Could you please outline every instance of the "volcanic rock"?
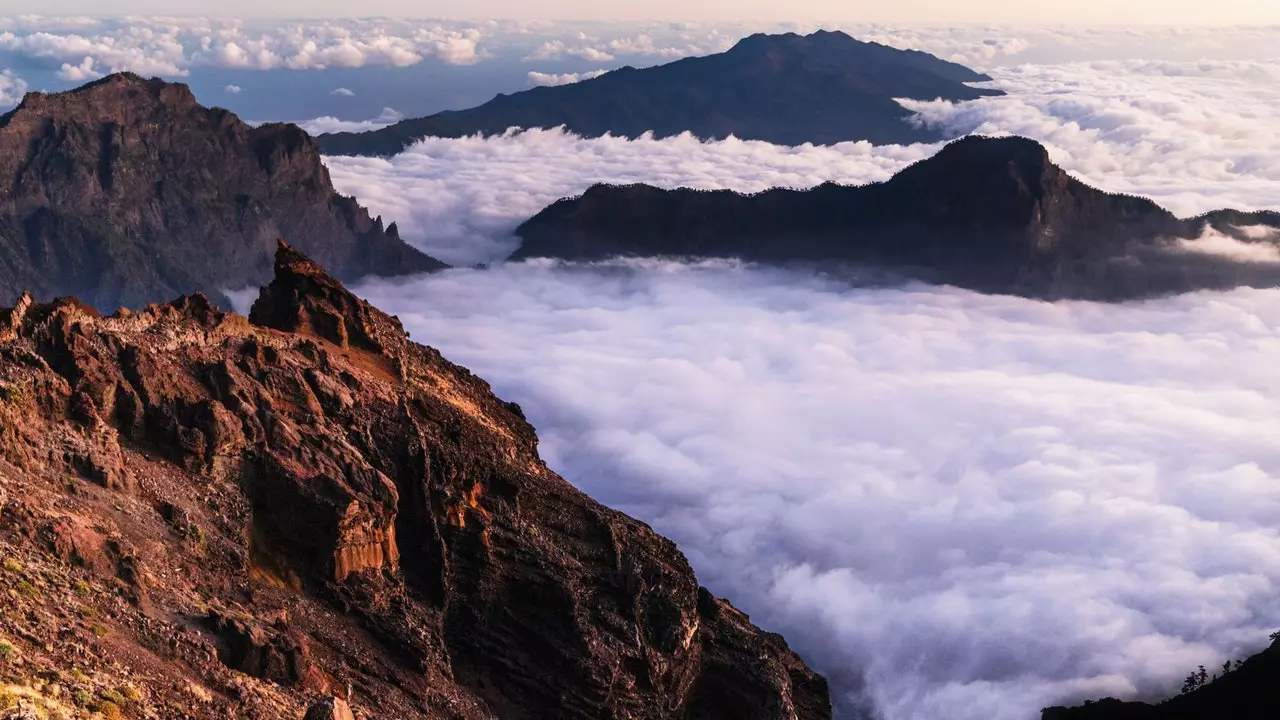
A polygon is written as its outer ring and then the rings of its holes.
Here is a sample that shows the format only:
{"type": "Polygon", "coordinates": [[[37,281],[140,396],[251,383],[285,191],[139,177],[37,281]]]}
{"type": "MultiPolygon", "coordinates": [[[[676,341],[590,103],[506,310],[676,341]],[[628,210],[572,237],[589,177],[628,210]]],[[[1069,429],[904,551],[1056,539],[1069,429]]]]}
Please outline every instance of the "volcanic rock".
{"type": "Polygon", "coordinates": [[[25,588],[0,597],[0,632],[30,672],[78,670],[94,692],[139,696],[162,717],[302,717],[318,692],[342,694],[362,718],[737,718],[775,720],[830,718],[828,686],[777,637],[755,628],[746,616],[700,587],[680,550],[642,523],[598,505],[548,469],[537,455],[537,436],[517,405],[497,399],[485,382],[407,337],[401,324],[352,295],[310,259],[283,243],[276,254],[274,279],[254,304],[250,319],[223,311],[199,295],[107,317],[74,300],[21,304],[0,317],[0,466],[0,553],[9,586],[25,588]],[[109,446],[122,484],[84,478],[75,459],[109,446]]]}
{"type": "Polygon", "coordinates": [[[477,134],[500,134],[511,128],[552,128],[561,126],[587,138],[605,134],[635,138],[647,132],[661,138],[688,132],[703,139],[735,137],[789,145],[865,140],[877,144],[930,142],[942,139],[938,131],[908,121],[912,114],[896,101],[900,98],[960,101],[1004,93],[998,90],[972,88],[964,83],[988,81],[992,78],[925,53],[860,42],[841,32],[819,31],[809,36],[753,34],[726,52],[644,69],[625,67],[599,77],[566,86],[537,88],[498,97],[476,108],[402,121],[372,132],[325,134],[316,139],[323,153],[333,155],[391,155],[427,136],[456,138],[477,134]]]}
{"type": "Polygon", "coordinates": [[[775,189],[749,196],[728,191],[664,190],[644,185],[595,185],[582,196],[559,201],[522,225],[517,232],[524,241],[512,258],[546,257],[588,261],[620,256],[728,257],[760,262],[817,264],[828,270],[868,270],[988,291],[1050,298],[1075,297],[1114,300],[1205,288],[1280,285],[1280,254],[1272,252],[1280,225],[1280,214],[1220,211],[1184,221],[1145,198],[1107,193],[1084,184],[1051,162],[1045,147],[1022,137],[989,138],[973,136],[949,144],[934,156],[907,168],[885,182],[856,187],[827,184],[805,191],[775,189]],[[1221,254],[1197,240],[1210,230],[1264,251],[1256,257],[1240,258],[1221,254]]]}
{"type": "Polygon", "coordinates": [[[200,106],[187,86],[125,74],[112,75],[73,91],[56,94],[30,93],[16,109],[0,117],[0,302],[11,302],[25,289],[42,299],[72,295],[104,311],[144,305],[197,291],[223,301],[223,291],[261,285],[270,278],[276,240],[281,237],[330,266],[339,277],[353,279],[367,274],[391,275],[440,269],[444,265],[409,246],[352,199],[336,193],[312,139],[296,126],[279,124],[251,127],[226,110],[200,106]]]}

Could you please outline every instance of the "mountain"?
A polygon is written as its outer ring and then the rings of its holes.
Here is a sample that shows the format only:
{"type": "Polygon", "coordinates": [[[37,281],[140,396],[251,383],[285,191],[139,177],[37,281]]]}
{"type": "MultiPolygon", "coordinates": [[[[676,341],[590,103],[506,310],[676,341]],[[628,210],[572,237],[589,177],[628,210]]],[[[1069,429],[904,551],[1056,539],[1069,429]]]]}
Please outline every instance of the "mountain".
{"type": "Polygon", "coordinates": [[[818,263],[833,270],[843,265],[987,291],[1043,297],[1130,298],[1201,288],[1280,284],[1280,255],[1266,238],[1280,228],[1280,214],[1221,211],[1189,220],[1180,219],[1147,199],[1105,193],[1082,183],[1051,162],[1044,147],[1028,139],[972,137],[951,143],[933,157],[906,168],[886,182],[857,187],[828,184],[804,191],[776,189],[748,196],[728,191],[664,190],[642,185],[592,187],[583,196],[559,201],[522,225],[516,232],[524,241],[512,258],[548,257],[575,260],[598,260],[613,256],[731,257],[771,263],[818,263]],[[1231,257],[1212,243],[1196,243],[1207,227],[1228,234],[1256,251],[1253,259],[1231,257]]]}
{"type": "Polygon", "coordinates": [[[1063,707],[1048,708],[1043,711],[1042,720],[1226,720],[1270,720],[1280,716],[1280,642],[1274,642],[1270,647],[1227,672],[1217,674],[1206,684],[1158,704],[1123,702],[1111,698],[1071,708],[1063,707]]]}
{"type": "Polygon", "coordinates": [[[201,107],[187,86],[119,73],[64,94],[29,93],[20,106],[0,118],[0,302],[12,301],[25,289],[44,299],[71,294],[103,310],[143,305],[199,290],[219,299],[223,290],[259,285],[270,278],[276,239],[283,237],[330,266],[342,278],[435,270],[445,266],[401,241],[394,225],[386,229],[353,199],[336,194],[313,140],[294,125],[249,126],[226,110],[201,107]]]}
{"type": "Polygon", "coordinates": [[[552,128],[560,126],[587,138],[607,134],[634,138],[651,131],[658,138],[689,132],[701,138],[735,137],[787,145],[867,140],[877,145],[941,140],[939,133],[908,122],[912,114],[895,101],[899,98],[960,101],[1004,93],[965,85],[992,78],[927,54],[858,41],[841,32],[820,31],[808,36],[757,34],[747,38],[725,53],[686,59],[648,69],[622,68],[597,78],[565,86],[537,88],[496,98],[477,108],[406,120],[372,132],[322,135],[316,140],[323,153],[333,155],[392,155],[427,136],[454,138],[477,134],[500,134],[511,128],[552,128]]]}
{"type": "Polygon", "coordinates": [[[72,298],[36,305],[28,295],[0,315],[0,567],[7,593],[0,594],[0,710],[19,704],[51,714],[181,718],[300,718],[318,695],[306,718],[572,719],[623,718],[817,720],[831,717],[826,681],[808,669],[779,636],[759,631],[744,613],[700,587],[683,554],[649,527],[593,501],[549,470],[537,454],[537,436],[518,406],[498,399],[483,380],[409,339],[400,323],[355,297],[307,257],[282,244],[275,257],[274,277],[246,317],[221,311],[200,294],[107,318],[72,298]]]}

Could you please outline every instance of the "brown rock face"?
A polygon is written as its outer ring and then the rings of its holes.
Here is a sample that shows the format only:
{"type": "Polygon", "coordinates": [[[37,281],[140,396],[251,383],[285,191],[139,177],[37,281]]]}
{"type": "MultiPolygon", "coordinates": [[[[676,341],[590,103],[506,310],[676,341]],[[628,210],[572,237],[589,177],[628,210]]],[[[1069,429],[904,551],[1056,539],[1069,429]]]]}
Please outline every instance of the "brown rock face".
{"type": "Polygon", "coordinates": [[[517,406],[495,398],[486,383],[427,348],[410,342],[400,324],[357,298],[306,257],[282,244],[276,256],[274,281],[262,293],[248,319],[221,311],[199,295],[106,318],[79,303],[21,304],[0,320],[0,497],[14,498],[5,512],[24,521],[0,525],[0,550],[57,547],[63,573],[138,589],[113,606],[117,642],[163,661],[152,693],[181,705],[192,684],[209,689],[195,717],[300,717],[312,691],[350,692],[357,716],[411,718],[828,718],[827,686],[779,638],[756,629],[745,615],[700,588],[683,554],[645,525],[595,503],[546,468],[536,453],[537,437],[517,406]],[[82,457],[95,457],[101,472],[81,472],[82,457]]]}
{"type": "Polygon", "coordinates": [[[226,110],[201,107],[186,86],[119,73],[65,94],[30,93],[18,108],[0,118],[0,280],[0,302],[8,302],[26,289],[43,299],[73,295],[105,311],[122,306],[135,307],[199,291],[216,298],[225,290],[261,284],[269,279],[276,238],[286,238],[346,279],[369,274],[391,275],[440,269],[444,265],[408,246],[351,198],[336,194],[311,138],[296,126],[277,124],[252,128],[226,110]]]}

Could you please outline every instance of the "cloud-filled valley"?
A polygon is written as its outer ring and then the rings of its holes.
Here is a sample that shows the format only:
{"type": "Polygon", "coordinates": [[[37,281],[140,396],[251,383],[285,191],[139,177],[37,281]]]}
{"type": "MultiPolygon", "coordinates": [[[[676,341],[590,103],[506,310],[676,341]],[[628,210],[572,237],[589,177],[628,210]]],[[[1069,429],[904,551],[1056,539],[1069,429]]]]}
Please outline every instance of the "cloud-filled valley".
{"type": "MultiPolygon", "coordinates": [[[[1158,697],[1174,690],[1188,670],[1255,652],[1280,622],[1280,456],[1273,439],[1280,428],[1280,387],[1270,370],[1280,358],[1280,292],[1251,290],[1197,294],[1133,304],[1047,303],[940,288],[853,288],[834,279],[723,262],[689,266],[653,261],[595,266],[508,264],[411,280],[365,282],[358,292],[404,321],[415,337],[474,370],[530,413],[550,465],[600,500],[640,517],[678,542],[707,584],[786,637],[832,681],[846,719],[865,703],[885,717],[1028,718],[1050,703],[1111,695],[1158,697]]],[[[920,104],[922,118],[954,132],[1018,133],[1042,140],[1067,170],[1104,189],[1147,194],[1184,216],[1220,207],[1273,208],[1280,193],[1280,141],[1266,131],[1277,123],[1274,61],[1184,63],[1109,61],[1009,68],[991,73],[1011,95],[958,105],[920,104]]],[[[582,139],[550,130],[484,139],[428,140],[392,159],[328,159],[336,184],[400,226],[408,240],[454,263],[493,262],[513,248],[513,227],[548,203],[602,181],[742,190],[876,181],[936,151],[938,146],[874,147],[864,144],[789,148],[739,141],[582,139]]]]}
{"type": "Polygon", "coordinates": [[[637,262],[605,268],[513,264],[488,271],[459,270],[421,281],[365,283],[358,292],[403,320],[415,339],[432,344],[494,383],[500,395],[521,402],[538,428],[547,462],[596,498],[648,521],[681,544],[705,583],[787,638],[830,679],[850,710],[865,671],[868,696],[888,720],[923,717],[1026,719],[1054,700],[1169,692],[1189,669],[1255,652],[1280,621],[1280,487],[1273,482],[1280,470],[1280,385],[1271,370],[1280,359],[1280,293],[1245,290],[1116,307],[1078,303],[1053,304],[925,287],[861,290],[813,277],[723,263],[694,267],[637,262]]]}

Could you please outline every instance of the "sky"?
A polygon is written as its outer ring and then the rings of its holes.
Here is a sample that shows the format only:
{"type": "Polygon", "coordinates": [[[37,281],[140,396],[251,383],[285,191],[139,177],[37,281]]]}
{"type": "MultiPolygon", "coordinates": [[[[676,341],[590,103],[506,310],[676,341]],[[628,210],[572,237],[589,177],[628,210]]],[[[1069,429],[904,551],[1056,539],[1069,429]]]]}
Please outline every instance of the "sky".
{"type": "MultiPolygon", "coordinates": [[[[1019,0],[974,0],[960,4],[949,0],[898,0],[892,4],[874,0],[799,0],[782,4],[774,0],[739,0],[733,3],[652,0],[642,3],[615,3],[581,0],[436,0],[427,3],[414,0],[364,0],[356,4],[345,0],[279,0],[267,4],[257,0],[196,0],[182,5],[183,14],[197,14],[290,17],[387,16],[402,17],[438,17],[476,19],[505,18],[529,20],[669,20],[729,21],[760,20],[787,21],[853,20],[897,22],[1036,22],[1171,24],[1206,25],[1280,23],[1280,3],[1275,0],[1078,0],[1068,3],[1030,3],[1019,0]]],[[[6,0],[4,11],[20,13],[65,14],[174,14],[172,0],[53,0],[6,0]]]]}

